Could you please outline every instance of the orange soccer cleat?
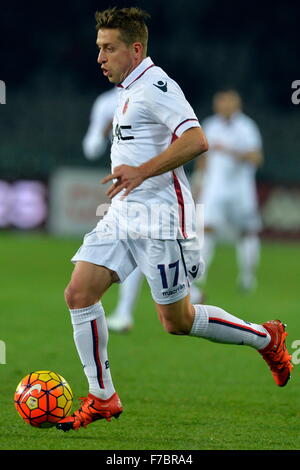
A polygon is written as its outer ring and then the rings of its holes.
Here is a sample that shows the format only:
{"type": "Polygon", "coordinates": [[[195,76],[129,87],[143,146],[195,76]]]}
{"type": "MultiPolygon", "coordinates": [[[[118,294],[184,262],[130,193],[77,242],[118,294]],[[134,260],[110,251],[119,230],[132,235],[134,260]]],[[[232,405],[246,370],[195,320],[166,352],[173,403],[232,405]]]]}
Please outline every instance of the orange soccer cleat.
{"type": "Polygon", "coordinates": [[[101,419],[106,419],[108,422],[113,417],[117,419],[123,410],[122,405],[117,393],[114,393],[109,399],[103,400],[88,393],[88,397],[82,398],[81,407],[71,415],[61,420],[56,424],[56,428],[65,431],[69,431],[70,429],[77,430],[81,427],[85,427],[92,422],[101,419]]]}
{"type": "Polygon", "coordinates": [[[291,361],[291,356],[288,352],[286,347],[285,340],[287,334],[285,331],[285,325],[279,320],[273,320],[267,322],[262,325],[269,333],[271,337],[271,340],[268,346],[258,351],[269,366],[276,384],[281,387],[286,385],[290,377],[290,373],[293,368],[291,361]]]}

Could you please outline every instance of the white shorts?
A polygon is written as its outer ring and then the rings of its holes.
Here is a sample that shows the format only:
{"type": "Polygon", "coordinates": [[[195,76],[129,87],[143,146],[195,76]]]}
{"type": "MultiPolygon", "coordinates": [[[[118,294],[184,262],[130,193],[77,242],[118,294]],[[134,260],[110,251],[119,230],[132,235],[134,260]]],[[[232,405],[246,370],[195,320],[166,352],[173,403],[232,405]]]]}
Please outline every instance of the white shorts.
{"type": "Polygon", "coordinates": [[[104,231],[99,223],[97,228],[85,235],[83,244],[72,259],[72,262],[83,261],[105,267],[117,273],[121,283],[138,266],[146,277],[154,300],[157,304],[170,304],[176,302],[189,294],[190,283],[201,276],[204,270],[204,264],[201,258],[198,238],[178,240],[162,240],[145,238],[131,239],[117,239],[110,237],[106,226],[104,231]]]}

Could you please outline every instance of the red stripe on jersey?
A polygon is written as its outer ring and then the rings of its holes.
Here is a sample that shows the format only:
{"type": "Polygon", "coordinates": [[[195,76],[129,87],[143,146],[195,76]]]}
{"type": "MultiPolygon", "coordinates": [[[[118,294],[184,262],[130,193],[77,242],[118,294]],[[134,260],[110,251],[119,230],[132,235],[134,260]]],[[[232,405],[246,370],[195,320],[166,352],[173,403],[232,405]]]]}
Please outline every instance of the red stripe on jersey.
{"type": "MultiPolygon", "coordinates": [[[[184,237],[184,238],[188,238],[185,230],[185,214],[184,201],[180,183],[175,172],[176,171],[172,171],[173,176],[174,186],[176,194],[179,207],[179,218],[181,230],[184,237]]],[[[177,137],[175,133],[173,133],[171,143],[172,143],[177,140],[178,137],[177,137]]]]}
{"type": "Polygon", "coordinates": [[[179,217],[180,225],[183,237],[187,239],[187,235],[185,229],[185,214],[184,201],[180,183],[174,171],[173,172],[173,178],[175,190],[179,207],[179,217]]]}
{"type": "Polygon", "coordinates": [[[97,373],[97,377],[100,388],[103,389],[105,388],[103,383],[102,370],[101,362],[99,352],[99,338],[97,326],[97,322],[98,321],[95,320],[91,321],[92,334],[93,338],[93,354],[96,365],[97,373]]]}
{"type": "Polygon", "coordinates": [[[172,135],[171,143],[172,143],[178,139],[177,135],[174,133],[172,135]]]}

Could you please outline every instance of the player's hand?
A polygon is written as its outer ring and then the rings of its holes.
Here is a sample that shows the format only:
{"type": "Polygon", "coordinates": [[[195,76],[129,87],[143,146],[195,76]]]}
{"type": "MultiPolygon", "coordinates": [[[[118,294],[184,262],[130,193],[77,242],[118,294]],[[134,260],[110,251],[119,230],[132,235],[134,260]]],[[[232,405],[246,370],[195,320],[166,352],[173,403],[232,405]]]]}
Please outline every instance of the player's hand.
{"type": "Polygon", "coordinates": [[[141,174],[141,172],[138,167],[135,167],[127,165],[121,165],[114,168],[113,173],[109,175],[102,179],[102,185],[114,179],[118,180],[110,186],[105,194],[111,199],[120,192],[125,189],[125,191],[121,198],[124,199],[132,190],[138,186],[143,182],[145,178],[141,174]]]}

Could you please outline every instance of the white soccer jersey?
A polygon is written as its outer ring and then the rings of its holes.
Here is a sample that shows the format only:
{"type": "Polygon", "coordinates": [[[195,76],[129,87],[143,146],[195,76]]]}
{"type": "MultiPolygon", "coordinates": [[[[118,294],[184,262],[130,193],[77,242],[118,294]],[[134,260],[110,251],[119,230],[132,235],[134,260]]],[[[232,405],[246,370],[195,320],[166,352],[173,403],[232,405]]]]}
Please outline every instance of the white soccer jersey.
{"type": "Polygon", "coordinates": [[[92,108],[90,118],[90,123],[86,135],[85,135],[82,143],[85,156],[91,160],[98,158],[105,152],[107,145],[107,139],[104,135],[104,132],[112,121],[116,109],[118,96],[118,92],[116,86],[110,90],[100,95],[96,100],[92,108]]]}
{"type": "MultiPolygon", "coordinates": [[[[174,138],[181,136],[183,132],[192,127],[201,127],[194,112],[177,83],[173,80],[160,68],[154,65],[152,61],[148,56],[118,87],[119,92],[118,103],[113,122],[113,142],[111,152],[112,170],[117,166],[123,164],[138,166],[163,152],[171,143],[174,138]]],[[[121,202],[120,199],[122,192],[114,197],[106,221],[113,219],[133,236],[137,235],[149,238],[170,239],[194,237],[194,204],[183,166],[174,170],[148,179],[135,189],[121,202]]]]}

